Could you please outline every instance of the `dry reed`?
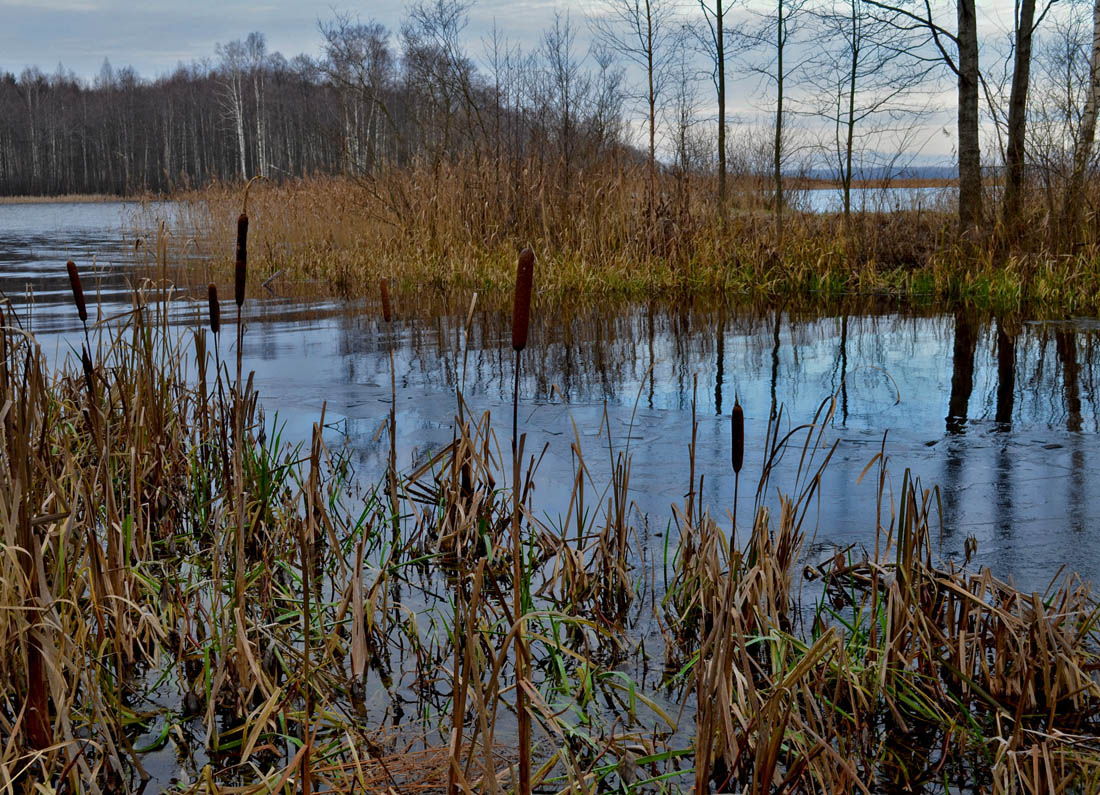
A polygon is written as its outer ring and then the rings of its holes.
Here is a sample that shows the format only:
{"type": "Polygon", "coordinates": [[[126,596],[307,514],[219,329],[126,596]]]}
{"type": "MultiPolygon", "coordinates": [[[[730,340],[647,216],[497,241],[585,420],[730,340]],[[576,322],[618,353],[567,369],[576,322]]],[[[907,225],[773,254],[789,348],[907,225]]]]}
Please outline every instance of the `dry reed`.
{"type": "MultiPolygon", "coordinates": [[[[524,464],[515,405],[510,487],[490,416],[460,411],[452,444],[400,478],[395,509],[390,477],[359,495],[339,454],[326,450],[317,423],[305,455],[267,434],[253,384],[217,364],[208,383],[206,329],[196,329],[191,347],[140,292],[119,326],[99,325],[97,344],[55,369],[9,309],[0,336],[0,498],[7,507],[0,531],[0,647],[0,792],[30,791],[37,779],[75,792],[137,789],[149,759],[167,755],[184,791],[197,793],[419,791],[719,791],[774,792],[958,791],[960,782],[998,792],[1095,791],[1100,775],[1100,612],[1086,585],[1070,576],[1039,597],[1021,592],[986,571],[960,571],[933,561],[936,494],[905,476],[896,497],[879,490],[884,525],[876,554],[807,550],[808,518],[829,458],[829,403],[807,426],[788,431],[780,412],[764,434],[760,481],[746,538],[719,524],[699,500],[673,506],[671,574],[660,603],[631,598],[630,584],[656,590],[660,566],[644,553],[631,503],[629,450],[608,448],[612,473],[593,503],[579,429],[572,449],[577,473],[566,516],[551,526],[536,508],[537,459],[524,464]],[[778,462],[789,448],[804,462],[791,484],[776,482],[778,462]],[[656,606],[666,642],[650,622],[656,606]],[[647,627],[657,642],[636,643],[647,627]]],[[[732,419],[731,460],[738,476],[749,458],[739,400],[732,419]]],[[[516,402],[526,334],[516,336],[516,402]]],[[[689,460],[689,494],[700,494],[702,475],[689,460]]],[[[885,484],[885,457],[873,459],[885,484]]],[[[213,323],[217,290],[208,290],[213,323]]]]}

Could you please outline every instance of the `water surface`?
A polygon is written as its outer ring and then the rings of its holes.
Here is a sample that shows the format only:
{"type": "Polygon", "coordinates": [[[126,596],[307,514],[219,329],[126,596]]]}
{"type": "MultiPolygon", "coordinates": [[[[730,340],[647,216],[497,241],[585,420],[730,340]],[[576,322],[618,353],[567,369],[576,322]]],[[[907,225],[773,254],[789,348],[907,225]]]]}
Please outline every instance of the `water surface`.
{"type": "MultiPolygon", "coordinates": [[[[959,558],[968,536],[978,541],[977,561],[1028,589],[1042,590],[1063,565],[1092,580],[1100,571],[1096,537],[1100,526],[1100,425],[1094,377],[1099,323],[1090,317],[1048,323],[970,313],[914,311],[895,304],[857,304],[810,312],[781,307],[757,309],[721,304],[688,306],[542,307],[522,363],[520,422],[531,452],[547,448],[539,470],[536,504],[550,521],[565,510],[575,476],[571,444],[578,436],[596,486],[605,484],[612,454],[630,444],[635,522],[653,535],[667,531],[671,503],[681,503],[688,491],[693,412],[697,424],[695,467],[703,476],[703,501],[719,517],[732,509],[729,414],[736,397],[745,409],[748,440],[740,516],[749,514],[762,461],[765,427],[782,408],[784,427],[812,421],[823,401],[836,398],[824,439],[837,447],[823,478],[815,542],[820,545],[872,544],[877,496],[874,477],[858,478],[884,442],[895,490],[907,467],[928,487],[939,486],[943,509],[942,556],[959,558]]],[[[404,301],[393,328],[380,323],[374,303],[299,300],[256,288],[246,307],[245,368],[253,368],[270,424],[279,423],[287,440],[304,440],[325,406],[328,443],[347,449],[362,480],[372,482],[384,469],[389,440],[380,430],[390,410],[390,346],[396,353],[399,466],[410,467],[451,441],[459,383],[472,410],[493,412],[502,450],[507,450],[514,366],[507,313],[478,311],[468,336],[463,328],[463,295],[432,316],[404,301]]],[[[148,256],[125,230],[125,205],[0,205],[0,288],[53,356],[69,355],[80,331],[63,266],[67,257],[77,260],[106,317],[128,309],[137,276],[133,260],[148,256]]],[[[183,332],[205,323],[205,298],[174,300],[171,315],[183,332]]],[[[786,458],[772,486],[793,487],[797,454],[786,458]]],[[[236,355],[227,335],[222,356],[236,355]]]]}

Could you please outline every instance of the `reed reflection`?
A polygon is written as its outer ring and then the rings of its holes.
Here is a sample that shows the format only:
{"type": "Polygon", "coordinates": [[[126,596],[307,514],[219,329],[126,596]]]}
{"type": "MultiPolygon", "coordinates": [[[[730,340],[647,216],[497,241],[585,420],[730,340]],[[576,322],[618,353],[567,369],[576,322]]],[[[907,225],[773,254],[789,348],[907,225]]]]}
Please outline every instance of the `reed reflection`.
{"type": "Polygon", "coordinates": [[[974,382],[974,361],[977,338],[977,325],[972,314],[967,311],[955,312],[955,322],[952,365],[952,375],[946,428],[948,434],[961,434],[965,432],[969,404],[974,382]]]}

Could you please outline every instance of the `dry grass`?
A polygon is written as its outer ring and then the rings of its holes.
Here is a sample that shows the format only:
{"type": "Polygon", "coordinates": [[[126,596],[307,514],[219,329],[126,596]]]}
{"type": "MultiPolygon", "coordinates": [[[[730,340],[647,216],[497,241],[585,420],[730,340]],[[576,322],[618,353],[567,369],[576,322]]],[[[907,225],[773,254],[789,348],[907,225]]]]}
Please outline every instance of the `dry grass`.
{"type": "MultiPolygon", "coordinates": [[[[0,339],[0,493],[6,509],[0,525],[0,793],[31,792],[36,781],[90,793],[136,790],[145,771],[170,759],[183,791],[209,793],[413,791],[502,793],[530,786],[536,792],[655,791],[844,792],[954,792],[962,783],[997,792],[1095,791],[1100,778],[1100,615],[1086,585],[1070,576],[1043,596],[1023,594],[986,571],[965,572],[938,565],[931,555],[936,498],[908,478],[891,494],[884,455],[868,463],[881,499],[875,550],[806,557],[807,519],[832,450],[824,439],[831,403],[807,426],[791,429],[780,415],[765,432],[765,463],[747,532],[734,533],[703,506],[691,444],[686,500],[670,510],[677,531],[665,561],[647,554],[630,496],[630,449],[605,434],[612,477],[595,484],[577,433],[569,509],[554,525],[537,518],[538,455],[503,455],[490,415],[473,415],[457,388],[453,442],[413,471],[386,472],[375,485],[359,485],[344,458],[323,445],[321,416],[306,447],[286,445],[263,415],[250,374],[232,375],[217,334],[173,330],[156,292],[139,292],[123,322],[89,327],[81,360],[50,371],[35,340],[7,310],[0,339]],[[791,481],[775,482],[784,455],[800,461],[791,481]],[[517,701],[531,723],[528,743],[515,710],[517,701]],[[665,641],[638,641],[661,627],[665,641]]],[[[734,427],[733,454],[758,429],[734,427]]]]}
{"type": "MultiPolygon", "coordinates": [[[[712,187],[703,178],[663,176],[661,198],[651,225],[643,174],[623,165],[586,173],[563,196],[552,177],[531,166],[518,181],[489,169],[444,164],[435,169],[397,171],[361,181],[331,178],[256,185],[253,191],[254,242],[252,259],[262,280],[274,278],[277,285],[312,285],[317,293],[362,296],[382,277],[392,277],[398,292],[508,292],[516,253],[528,245],[541,252],[540,294],[581,298],[730,294],[752,297],[887,294],[915,300],[962,301],[999,307],[1052,306],[1067,312],[1094,307],[1100,294],[1100,239],[1091,221],[1068,250],[1035,206],[1026,224],[1035,232],[1009,246],[992,232],[978,245],[958,242],[950,206],[856,214],[848,225],[841,216],[787,211],[782,245],[777,244],[765,196],[751,180],[734,180],[733,198],[724,224],[710,199],[712,187]]],[[[225,266],[220,253],[231,249],[226,235],[239,204],[236,185],[216,186],[179,196],[182,212],[174,234],[181,245],[212,256],[215,270],[225,266]]],[[[195,284],[208,279],[194,273],[195,284]]]]}

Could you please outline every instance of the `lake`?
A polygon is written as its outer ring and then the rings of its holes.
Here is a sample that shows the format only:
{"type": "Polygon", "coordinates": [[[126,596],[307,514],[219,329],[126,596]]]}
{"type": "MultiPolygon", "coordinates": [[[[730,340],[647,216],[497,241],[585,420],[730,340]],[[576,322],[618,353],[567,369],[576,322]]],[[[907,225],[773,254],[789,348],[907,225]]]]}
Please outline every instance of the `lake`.
{"type": "MultiPolygon", "coordinates": [[[[823,478],[814,548],[869,544],[874,536],[875,477],[858,478],[885,441],[893,484],[899,489],[905,468],[942,493],[943,526],[940,556],[960,559],[968,537],[977,541],[975,560],[1028,590],[1041,590],[1064,565],[1092,581],[1100,570],[1096,535],[1100,526],[1100,425],[1094,377],[1100,323],[1090,318],[1048,322],[965,313],[942,313],[864,301],[811,312],[793,307],[752,308],[729,304],[556,307],[537,312],[522,370],[520,422],[532,451],[547,446],[539,471],[536,505],[550,517],[564,513],[574,475],[570,444],[578,434],[597,485],[611,471],[608,444],[632,453],[631,495],[637,506],[636,523],[662,535],[687,490],[693,402],[697,424],[696,471],[704,474],[702,501],[723,518],[733,505],[729,415],[735,396],[746,410],[747,448],[741,512],[751,509],[768,419],[782,407],[782,423],[810,423],[823,400],[837,399],[823,438],[837,447],[823,478]]],[[[474,411],[492,411],[505,449],[513,373],[508,313],[477,310],[468,339],[462,327],[468,295],[440,304],[423,296],[419,308],[397,301],[398,321],[392,329],[380,323],[375,302],[303,301],[250,285],[243,363],[255,373],[270,425],[282,424],[285,439],[303,441],[325,405],[328,445],[346,447],[363,482],[373,483],[384,470],[389,441],[380,429],[390,409],[389,345],[396,353],[399,466],[407,468],[451,441],[458,381],[474,411]]],[[[0,289],[51,356],[70,355],[79,327],[63,265],[73,257],[105,317],[126,310],[145,243],[127,229],[127,204],[0,204],[0,289]]],[[[171,315],[182,331],[205,323],[205,296],[173,300],[171,315]]],[[[772,485],[791,486],[798,456],[790,455],[772,485]]]]}

